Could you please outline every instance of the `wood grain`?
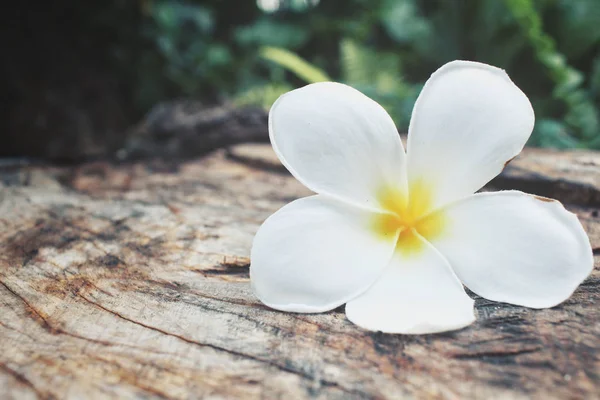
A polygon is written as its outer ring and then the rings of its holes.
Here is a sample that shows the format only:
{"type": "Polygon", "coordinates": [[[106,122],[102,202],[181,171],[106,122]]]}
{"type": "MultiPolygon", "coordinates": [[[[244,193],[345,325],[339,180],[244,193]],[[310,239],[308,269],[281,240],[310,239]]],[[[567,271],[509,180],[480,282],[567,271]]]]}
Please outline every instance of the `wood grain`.
{"type": "MultiPolygon", "coordinates": [[[[420,336],[402,336],[363,331],[346,320],[342,307],[324,314],[304,315],[277,312],[264,306],[253,297],[248,278],[249,251],[254,233],[267,215],[291,200],[310,193],[288,175],[270,167],[264,157],[259,163],[240,156],[243,147],[226,152],[219,151],[203,159],[177,164],[146,162],[118,166],[102,163],[86,164],[75,169],[18,167],[0,172],[0,399],[116,398],[185,399],[209,398],[322,399],[405,398],[594,399],[600,392],[600,255],[596,255],[596,269],[569,300],[554,309],[535,310],[492,302],[476,297],[477,323],[457,332],[420,336]]],[[[590,235],[594,247],[600,253],[600,205],[581,196],[567,197],[568,207],[578,213],[590,235]]],[[[570,174],[574,190],[590,183],[570,174]]],[[[269,157],[268,146],[258,150],[269,157]]]]}

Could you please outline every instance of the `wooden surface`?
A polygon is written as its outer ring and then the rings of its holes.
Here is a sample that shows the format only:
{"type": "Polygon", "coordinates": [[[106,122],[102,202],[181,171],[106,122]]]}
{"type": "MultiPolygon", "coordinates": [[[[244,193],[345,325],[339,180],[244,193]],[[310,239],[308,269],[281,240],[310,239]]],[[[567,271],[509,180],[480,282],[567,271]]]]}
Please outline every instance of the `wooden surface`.
{"type": "MultiPolygon", "coordinates": [[[[118,397],[160,399],[226,398],[339,399],[367,398],[600,399],[600,255],[596,255],[596,269],[569,300],[554,309],[534,310],[492,302],[476,297],[477,323],[458,332],[421,336],[402,336],[363,331],[346,320],[342,307],[326,314],[304,315],[277,312],[264,307],[253,297],[248,280],[249,252],[253,235],[266,216],[293,199],[310,193],[278,167],[268,146],[242,146],[178,165],[149,162],[120,166],[97,163],[74,168],[22,167],[0,170],[0,399],[109,398],[118,397]]],[[[515,187],[544,195],[558,196],[577,212],[588,231],[596,254],[600,253],[600,153],[559,153],[527,150],[494,184],[503,188],[515,187]]]]}

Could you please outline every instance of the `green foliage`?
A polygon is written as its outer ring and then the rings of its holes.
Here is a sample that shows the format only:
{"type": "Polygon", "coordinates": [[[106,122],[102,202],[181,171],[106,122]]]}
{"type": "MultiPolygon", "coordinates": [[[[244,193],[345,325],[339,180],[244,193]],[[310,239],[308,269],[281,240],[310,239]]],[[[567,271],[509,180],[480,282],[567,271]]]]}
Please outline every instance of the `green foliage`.
{"type": "Polygon", "coordinates": [[[188,93],[196,93],[201,87],[202,81],[208,78],[218,78],[217,74],[212,75],[214,69],[227,66],[231,60],[231,55],[227,47],[219,43],[211,42],[210,35],[214,26],[214,18],[210,10],[200,6],[163,1],[155,4],[151,11],[155,24],[149,33],[155,40],[159,53],[166,61],[165,73],[171,81],[188,93]]]}
{"type": "Polygon", "coordinates": [[[600,23],[600,1],[596,0],[559,0],[557,4],[557,11],[561,14],[560,24],[557,24],[556,40],[562,52],[569,58],[576,58],[584,55],[588,51],[598,44],[600,40],[600,30],[598,26],[600,23]]]}
{"type": "Polygon", "coordinates": [[[536,122],[536,129],[538,134],[534,136],[532,144],[542,147],[552,147],[562,149],[566,149],[578,147],[579,145],[578,141],[574,138],[570,136],[565,127],[565,124],[555,120],[547,119],[543,119],[536,122]]]}
{"type": "Polygon", "coordinates": [[[215,28],[215,16],[211,10],[199,5],[162,0],[152,3],[148,11],[148,19],[142,33],[153,46],[152,50],[144,52],[140,57],[138,102],[151,106],[159,98],[169,97],[173,93],[180,93],[184,95],[195,95],[207,89],[207,85],[226,86],[227,82],[222,71],[229,69],[233,60],[231,49],[224,43],[214,40],[212,36],[215,28]]]}
{"type": "Polygon", "coordinates": [[[537,122],[530,144],[563,148],[578,147],[600,148],[600,17],[600,0],[588,0],[291,0],[238,2],[234,11],[230,2],[214,1],[145,0],[142,36],[148,44],[132,66],[136,69],[138,105],[145,107],[167,97],[182,95],[199,97],[207,101],[233,100],[237,104],[267,107],[282,93],[310,82],[333,80],[350,84],[382,104],[390,113],[402,131],[406,131],[414,102],[429,75],[442,64],[454,59],[467,59],[489,63],[505,69],[530,98],[535,109],[537,122]],[[256,5],[269,4],[264,10],[256,5]]]}
{"type": "Polygon", "coordinates": [[[421,15],[414,1],[399,1],[389,0],[384,2],[381,8],[380,18],[383,26],[386,30],[390,37],[400,44],[411,44],[423,50],[427,48],[428,44],[431,40],[434,33],[432,25],[428,20],[421,15]]]}
{"type": "MultiPolygon", "coordinates": [[[[597,111],[582,86],[584,78],[583,74],[568,65],[566,57],[557,50],[553,39],[542,30],[542,21],[535,9],[531,0],[506,0],[507,5],[515,17],[529,41],[539,62],[543,65],[554,83],[553,96],[566,105],[566,112],[564,117],[566,125],[572,128],[572,137],[570,143],[574,144],[579,142],[585,147],[586,141],[593,140],[599,133],[599,123],[597,111]]],[[[559,137],[564,137],[566,133],[561,133],[567,127],[558,127],[548,130],[543,129],[547,124],[538,124],[537,129],[541,136],[540,144],[544,145],[544,140],[554,140],[559,137]],[[543,135],[547,135],[553,139],[545,139],[543,135]]],[[[561,143],[569,143],[569,141],[561,141],[561,143]]],[[[556,123],[548,125],[554,127],[556,123]]]]}
{"type": "Polygon", "coordinates": [[[260,51],[260,55],[265,59],[273,62],[287,69],[295,74],[299,78],[308,83],[322,82],[332,80],[323,71],[307,62],[295,54],[285,49],[272,47],[263,47],[260,51]]]}
{"type": "Polygon", "coordinates": [[[393,117],[400,126],[407,126],[411,111],[406,108],[412,109],[412,102],[415,92],[414,87],[403,82],[401,71],[401,60],[398,54],[386,52],[376,52],[349,39],[343,39],[340,45],[341,81],[358,89],[381,104],[393,117]],[[376,64],[372,60],[377,60],[376,64]]]}
{"type": "Polygon", "coordinates": [[[264,83],[266,84],[256,86],[240,93],[235,96],[233,100],[233,103],[238,106],[259,106],[268,110],[272,104],[282,95],[293,89],[293,87],[287,84],[282,84],[264,83]]]}
{"type": "Polygon", "coordinates": [[[308,33],[302,27],[262,18],[250,25],[241,27],[235,30],[235,41],[241,44],[252,46],[262,46],[285,47],[292,49],[296,49],[305,44],[308,38],[308,33]]]}

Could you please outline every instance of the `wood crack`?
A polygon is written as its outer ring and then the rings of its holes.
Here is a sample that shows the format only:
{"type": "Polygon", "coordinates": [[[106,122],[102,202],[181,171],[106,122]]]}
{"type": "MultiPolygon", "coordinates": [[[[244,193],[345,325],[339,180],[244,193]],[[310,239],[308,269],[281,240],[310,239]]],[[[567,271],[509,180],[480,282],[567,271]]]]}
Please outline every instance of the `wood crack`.
{"type": "MultiPolygon", "coordinates": [[[[247,398],[382,398],[436,396],[467,398],[477,392],[481,398],[512,397],[594,397],[600,387],[598,329],[591,321],[599,320],[600,310],[594,306],[600,299],[600,208],[589,205],[600,204],[600,184],[595,166],[600,164],[599,153],[551,152],[540,149],[527,151],[508,166],[503,183],[514,188],[562,200],[577,216],[588,233],[596,267],[567,301],[551,309],[539,310],[489,301],[468,292],[475,300],[478,320],[469,327],[450,333],[421,336],[403,336],[364,331],[345,319],[342,307],[317,316],[273,311],[253,296],[248,285],[248,257],[252,238],[264,218],[287,202],[310,193],[288,174],[277,174],[242,165],[222,151],[198,160],[168,164],[142,161],[130,164],[83,165],[75,176],[68,167],[32,166],[30,186],[9,176],[12,187],[0,192],[0,282],[0,362],[14,371],[0,368],[0,395],[65,398],[82,393],[89,397],[189,398],[194,397],[247,398]],[[30,381],[40,393],[33,392],[13,371],[30,381]],[[63,188],[44,182],[62,176],[63,188]]],[[[270,147],[230,151],[278,163],[270,147]]]]}
{"type": "MultiPolygon", "coordinates": [[[[0,284],[4,286],[7,290],[17,298],[21,300],[34,315],[41,320],[41,324],[44,329],[51,333],[67,336],[104,346],[120,346],[162,355],[169,355],[171,353],[159,352],[155,350],[121,343],[116,343],[87,337],[82,335],[76,334],[54,326],[48,322],[49,321],[23,297],[9,287],[4,282],[0,281],[0,284]]],[[[0,322],[0,324],[7,328],[29,337],[32,338],[31,336],[14,328],[8,326],[0,322]]]]}
{"type": "MultiPolygon", "coordinates": [[[[162,399],[168,400],[173,399],[163,392],[155,388],[140,384],[139,380],[132,376],[128,374],[126,375],[120,375],[120,379],[145,392],[156,396],[162,399]]],[[[90,358],[94,359],[107,364],[112,365],[116,367],[121,370],[126,370],[126,367],[117,362],[95,355],[90,355],[90,358]]],[[[161,369],[158,365],[151,364],[148,366],[155,368],[161,369]]]]}
{"type": "Polygon", "coordinates": [[[202,347],[206,347],[235,356],[271,366],[281,371],[291,373],[312,382],[317,382],[321,385],[330,387],[334,387],[341,390],[346,393],[364,396],[368,395],[363,392],[346,388],[340,385],[336,382],[316,378],[315,376],[288,366],[283,365],[248,354],[225,348],[217,345],[196,341],[183,336],[166,331],[129,318],[119,313],[109,309],[96,302],[95,302],[80,294],[77,295],[82,299],[98,308],[119,318],[147,329],[160,333],[167,336],[173,337],[190,344],[202,347]]]}
{"type": "Polygon", "coordinates": [[[512,350],[490,351],[483,351],[468,353],[452,354],[452,358],[463,360],[475,359],[476,360],[487,357],[491,358],[512,357],[536,352],[542,349],[542,347],[534,347],[532,348],[520,349],[512,350]]]}
{"type": "Polygon", "coordinates": [[[50,331],[54,331],[54,328],[50,325],[45,317],[39,312],[22,296],[12,289],[5,283],[2,281],[0,281],[0,284],[4,287],[14,296],[22,301],[27,307],[41,322],[42,326],[46,329],[50,331]]]}
{"type": "Polygon", "coordinates": [[[53,400],[57,398],[49,393],[45,393],[40,390],[28,379],[22,374],[14,370],[3,363],[0,363],[0,370],[4,371],[13,377],[16,381],[32,390],[38,398],[42,399],[53,400]]]}

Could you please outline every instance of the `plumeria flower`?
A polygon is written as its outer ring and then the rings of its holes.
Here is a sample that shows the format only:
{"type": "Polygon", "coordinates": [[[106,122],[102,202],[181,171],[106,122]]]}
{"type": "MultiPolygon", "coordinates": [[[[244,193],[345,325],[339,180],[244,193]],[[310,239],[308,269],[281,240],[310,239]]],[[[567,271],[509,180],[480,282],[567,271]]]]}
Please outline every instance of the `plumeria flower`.
{"type": "Polygon", "coordinates": [[[534,127],[534,112],[527,97],[501,69],[475,62],[455,61],[443,66],[429,78],[416,103],[411,117],[406,154],[392,119],[380,105],[351,87],[337,83],[315,83],[282,95],[272,106],[269,117],[270,139],[277,156],[294,177],[317,194],[291,202],[268,218],[257,233],[252,246],[250,275],[254,292],[264,304],[278,310],[306,313],[325,312],[346,303],[346,318],[364,329],[393,333],[420,334],[460,329],[475,321],[473,301],[465,292],[463,284],[475,293],[490,300],[537,308],[552,307],[566,300],[593,269],[592,247],[577,217],[556,201],[516,191],[474,193],[499,174],[508,162],[521,152],[534,127]]]}

